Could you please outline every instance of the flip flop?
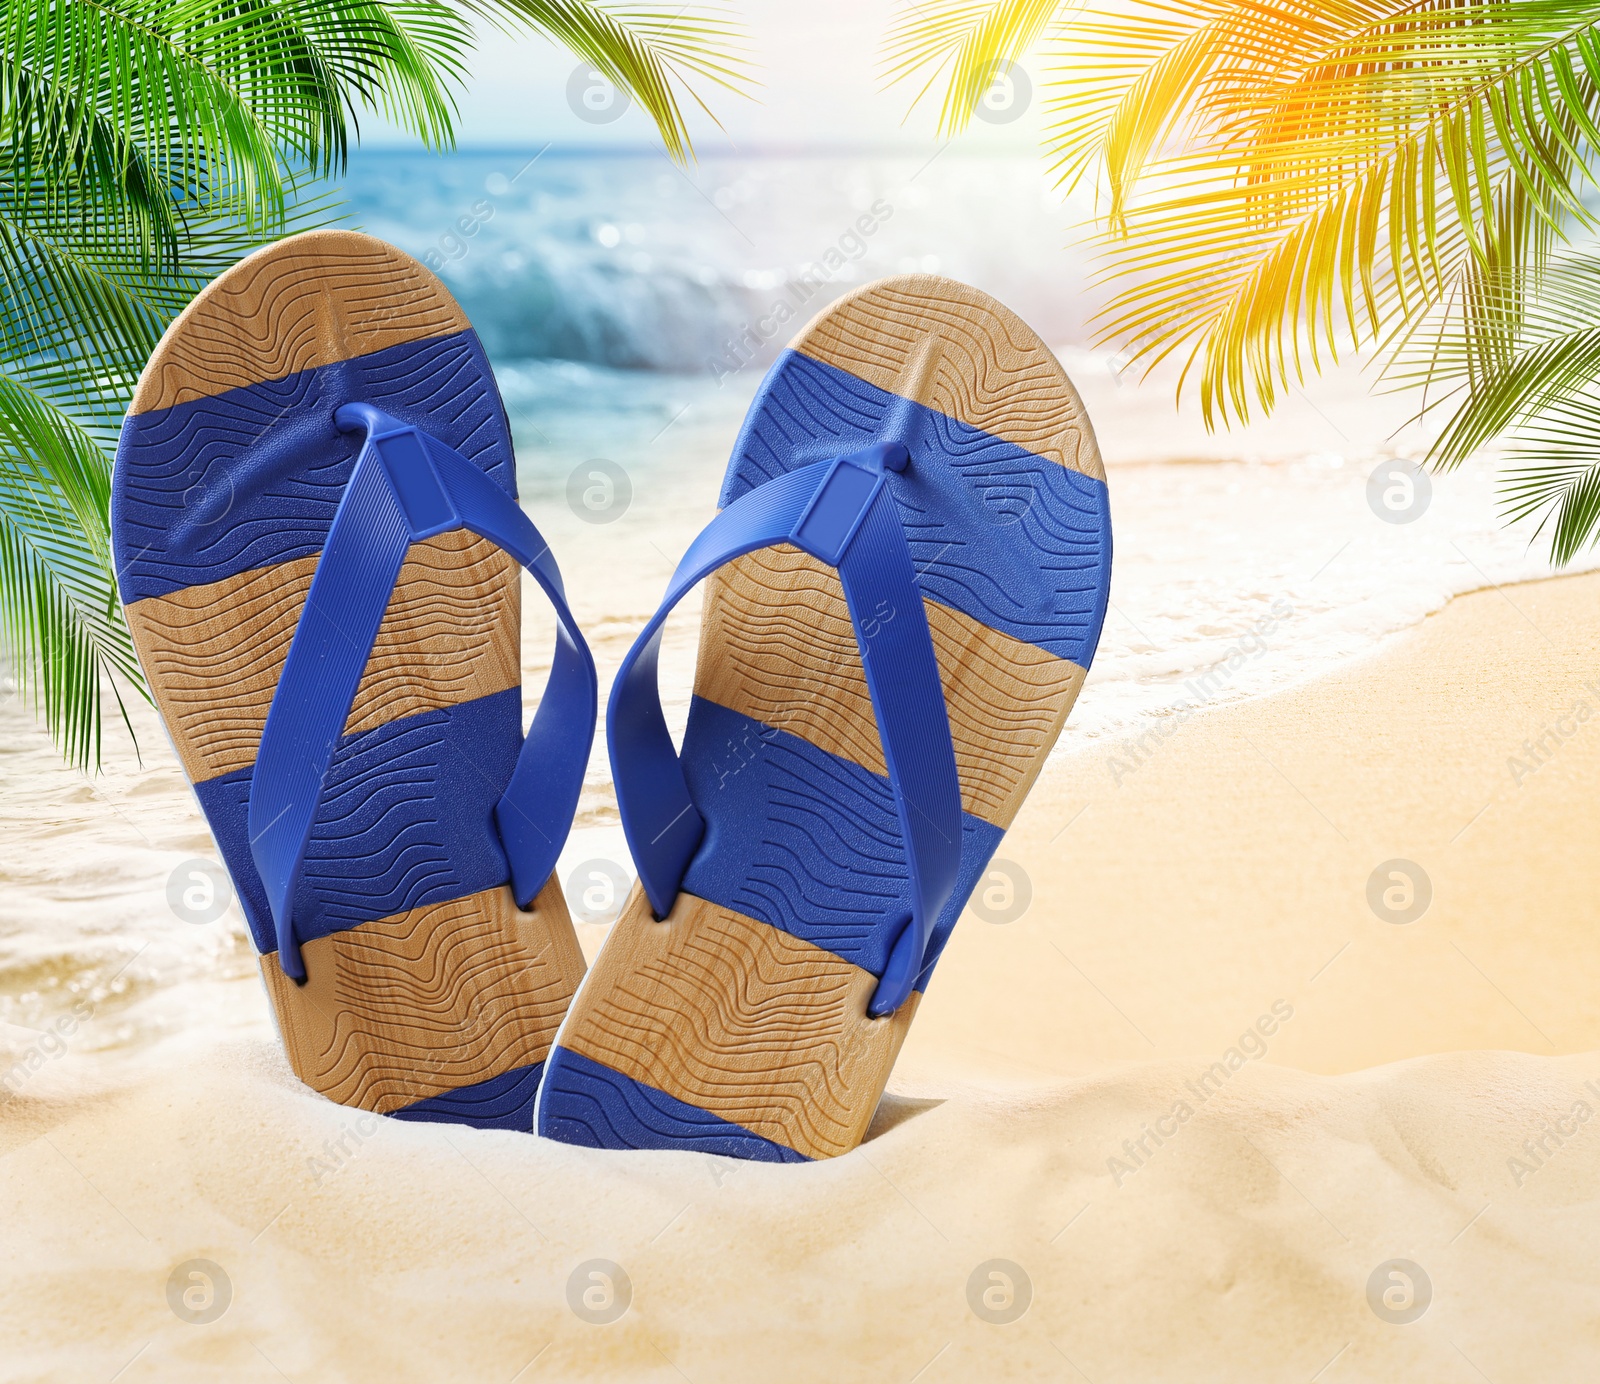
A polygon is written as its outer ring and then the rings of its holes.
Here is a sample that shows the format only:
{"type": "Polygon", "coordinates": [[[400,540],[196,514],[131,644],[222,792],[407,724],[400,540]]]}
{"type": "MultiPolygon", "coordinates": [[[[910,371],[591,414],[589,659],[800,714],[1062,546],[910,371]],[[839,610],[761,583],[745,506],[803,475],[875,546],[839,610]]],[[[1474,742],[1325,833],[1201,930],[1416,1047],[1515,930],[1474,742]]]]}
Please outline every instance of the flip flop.
{"type": "Polygon", "coordinates": [[[596,1147],[675,1147],[784,1162],[838,1155],[862,1140],[932,970],[958,916],[1053,746],[1090,665],[1107,604],[1112,542],[1104,472],[1082,402],[1050,351],[1015,315],[980,291],[933,276],[881,280],[847,296],[814,320],[767,374],[736,445],[715,518],[692,545],[614,683],[606,722],[618,804],[640,880],[558,1032],[535,1110],[540,1134],[596,1147]],[[708,581],[692,707],[680,757],[668,736],[656,684],[656,656],[665,615],[698,580],[708,581]]]}
{"type": "Polygon", "coordinates": [[[113,477],[113,543],[125,613],[157,706],[210,825],[246,916],[289,1061],[302,1081],[340,1103],[397,1116],[531,1130],[532,1100],[555,1031],[584,966],[553,868],[572,819],[597,716],[597,675],[547,546],[517,505],[511,435],[488,362],[463,313],[436,278],[404,253],[362,234],[325,230],[292,237],[246,258],[209,286],[170,327],[145,370],[121,434],[113,477]],[[558,637],[549,683],[525,740],[521,712],[519,565],[527,567],[557,611],[558,637]]]}

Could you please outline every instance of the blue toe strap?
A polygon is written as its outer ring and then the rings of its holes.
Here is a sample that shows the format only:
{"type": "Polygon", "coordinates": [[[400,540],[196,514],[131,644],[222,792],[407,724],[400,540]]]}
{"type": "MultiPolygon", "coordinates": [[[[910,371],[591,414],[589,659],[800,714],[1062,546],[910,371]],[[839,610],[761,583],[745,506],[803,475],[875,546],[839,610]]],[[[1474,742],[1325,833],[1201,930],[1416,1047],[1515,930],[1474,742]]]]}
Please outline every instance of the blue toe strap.
{"type": "Polygon", "coordinates": [[[911,995],[934,924],[955,887],[961,850],[961,800],[945,700],[916,574],[886,475],[909,464],[905,447],[893,443],[796,469],[763,484],[723,509],[692,543],[671,579],[666,596],[622,663],[608,704],[607,735],[620,812],[641,882],[658,919],[668,915],[706,830],[665,723],[656,679],[663,622],[685,593],[716,569],[752,550],[791,543],[839,571],[869,690],[904,841],[911,888],[912,914],[903,921],[868,1011],[876,1017],[894,1012],[911,995]]]}
{"type": "Polygon", "coordinates": [[[538,532],[512,498],[477,466],[423,430],[401,423],[367,404],[346,404],[334,418],[343,431],[366,431],[366,439],[332,524],[267,717],[251,782],[248,824],[252,852],[273,913],[281,968],[294,980],[306,979],[291,910],[323,786],[409,545],[463,527],[505,550],[530,572],[555,607],[558,640],[546,690],[495,814],[518,905],[525,908],[552,872],[576,810],[596,721],[598,683],[593,659],[567,604],[558,567],[538,532]]]}

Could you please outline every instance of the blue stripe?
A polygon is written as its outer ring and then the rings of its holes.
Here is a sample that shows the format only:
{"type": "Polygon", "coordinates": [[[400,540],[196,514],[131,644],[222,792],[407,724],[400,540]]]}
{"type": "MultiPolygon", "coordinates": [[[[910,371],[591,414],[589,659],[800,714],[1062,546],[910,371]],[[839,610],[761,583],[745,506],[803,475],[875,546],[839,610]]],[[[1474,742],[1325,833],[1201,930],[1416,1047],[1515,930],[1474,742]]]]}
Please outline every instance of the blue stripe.
{"type": "Polygon", "coordinates": [[[762,1161],[794,1163],[809,1161],[804,1155],[558,1045],[547,1058],[539,1134],[562,1142],[592,1148],[689,1150],[762,1161]]]}
{"type": "Polygon", "coordinates": [[[320,552],[362,443],[336,429],[332,414],[341,403],[368,402],[406,423],[421,426],[480,466],[514,497],[515,473],[509,432],[487,359],[471,331],[406,344],[125,419],[113,479],[112,529],[120,589],[125,604],[320,552]]]}
{"type": "MultiPolygon", "coordinates": [[[[507,883],[510,874],[491,815],[509,780],[522,742],[520,688],[411,716],[341,739],[331,765],[294,902],[295,931],[303,942],[421,906],[466,896],[507,883]]],[[[252,767],[196,784],[197,794],[234,881],[259,952],[273,952],[277,944],[269,905],[249,847],[247,823],[252,767]]]]}
{"type": "Polygon", "coordinates": [[[724,507],[763,482],[801,466],[882,442],[902,442],[911,450],[912,463],[894,488],[923,594],[993,628],[1087,668],[1092,660],[1106,612],[1112,548],[1106,484],[794,351],[786,351],[770,370],[753,403],[735,448],[719,502],[724,507]],[[918,457],[933,457],[934,465],[917,466],[918,457]]]}
{"type": "MultiPolygon", "coordinates": [[[[790,734],[696,696],[693,700],[681,755],[692,799],[707,822],[706,834],[681,886],[693,895],[781,929],[880,976],[901,922],[911,914],[911,890],[895,803],[888,779],[790,734]]],[[[1001,829],[963,811],[961,857],[956,883],[928,947],[921,988],[1003,834],[1001,829]]]]}
{"type": "Polygon", "coordinates": [[[534,1108],[544,1062],[512,1069],[481,1082],[441,1093],[389,1113],[393,1119],[462,1124],[482,1128],[509,1129],[524,1132],[532,1132],[534,1108]]]}

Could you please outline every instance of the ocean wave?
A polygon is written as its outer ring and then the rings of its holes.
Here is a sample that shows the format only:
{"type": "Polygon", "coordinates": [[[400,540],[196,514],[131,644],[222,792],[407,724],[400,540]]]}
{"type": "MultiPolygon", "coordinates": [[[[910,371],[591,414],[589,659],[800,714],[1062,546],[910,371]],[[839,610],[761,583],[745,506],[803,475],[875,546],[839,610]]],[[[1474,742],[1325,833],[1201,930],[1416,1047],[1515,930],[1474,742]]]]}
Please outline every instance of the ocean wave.
{"type": "Polygon", "coordinates": [[[636,266],[588,255],[569,246],[533,244],[442,269],[440,274],[471,318],[490,356],[497,359],[559,359],[617,368],[690,373],[775,356],[778,346],[768,339],[741,353],[736,349],[777,298],[791,289],[759,291],[694,266],[660,265],[644,255],[636,266]]]}

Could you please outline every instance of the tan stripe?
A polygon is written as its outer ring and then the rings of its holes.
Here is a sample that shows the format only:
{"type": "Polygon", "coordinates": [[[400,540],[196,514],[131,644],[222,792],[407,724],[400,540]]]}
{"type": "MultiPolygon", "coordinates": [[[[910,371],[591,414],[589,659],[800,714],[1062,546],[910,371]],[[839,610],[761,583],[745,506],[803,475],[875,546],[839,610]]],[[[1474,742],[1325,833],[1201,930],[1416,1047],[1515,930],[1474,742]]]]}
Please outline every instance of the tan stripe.
{"type": "Polygon", "coordinates": [[[927,274],[882,279],[845,296],[823,311],[791,344],[800,352],[1080,472],[1104,480],[1104,470],[1094,433],[1080,397],[1053,354],[1015,314],[986,294],[963,284],[927,274]]]}
{"type": "Polygon", "coordinates": [[[666,922],[657,923],[637,886],[597,962],[562,1039],[562,1046],[812,1158],[836,1156],[856,1146],[864,1135],[916,1009],[915,998],[889,1019],[869,1019],[865,1009],[877,982],[871,974],[790,934],[683,893],[666,922]]]}
{"type": "Polygon", "coordinates": [[[411,257],[373,237],[346,230],[322,230],[293,237],[248,256],[209,285],[170,326],[142,375],[130,411],[141,413],[285,377],[293,373],[414,341],[467,330],[468,320],[438,279],[411,257]]]}
{"type": "MultiPolygon", "coordinates": [[[[725,568],[708,582],[695,690],[703,698],[790,733],[881,775],[887,772],[855,637],[837,572],[788,545],[748,555],[725,568]]],[[[965,811],[1002,828],[1010,826],[1062,727],[1086,675],[1081,667],[930,600],[924,603],[945,692],[965,811]]]]}
{"type": "MultiPolygon", "coordinates": [[[[125,609],[135,644],[168,730],[191,779],[198,782],[253,764],[267,713],[313,577],[316,555],[133,603],[125,609]]],[[[354,733],[418,712],[455,705],[519,685],[520,570],[514,559],[486,541],[461,529],[411,546],[344,731],[354,733]]]]}
{"type": "Polygon", "coordinates": [[[312,941],[302,948],[309,983],[299,987],[282,974],[276,953],[259,958],[293,1070],[305,1083],[340,1103],[383,1113],[544,1060],[584,967],[559,885],[552,876],[527,913],[517,909],[508,886],[421,909],[312,941]]]}

